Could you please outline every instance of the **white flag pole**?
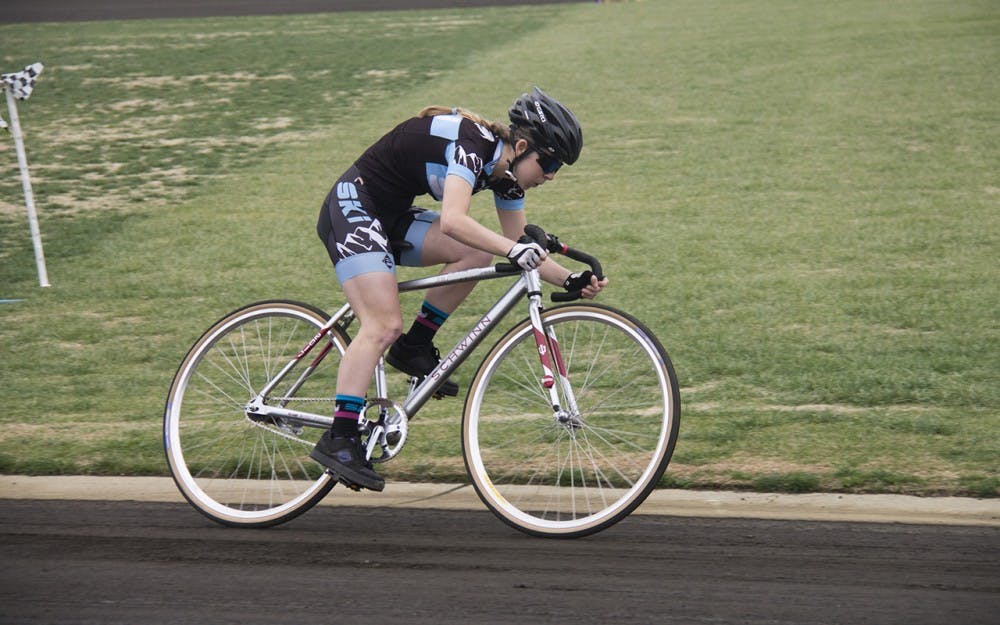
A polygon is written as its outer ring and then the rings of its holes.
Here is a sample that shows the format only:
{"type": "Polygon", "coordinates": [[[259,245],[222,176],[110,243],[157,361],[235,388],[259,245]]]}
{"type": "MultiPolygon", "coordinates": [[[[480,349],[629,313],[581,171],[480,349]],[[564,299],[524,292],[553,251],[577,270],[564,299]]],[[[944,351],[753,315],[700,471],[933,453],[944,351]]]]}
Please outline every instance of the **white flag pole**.
{"type": "Polygon", "coordinates": [[[10,86],[5,84],[3,88],[6,98],[10,121],[10,129],[14,139],[16,151],[20,168],[22,184],[28,215],[29,224],[34,250],[40,286],[45,287],[51,286],[48,279],[39,227],[30,179],[27,160],[14,95],[10,86]]]}

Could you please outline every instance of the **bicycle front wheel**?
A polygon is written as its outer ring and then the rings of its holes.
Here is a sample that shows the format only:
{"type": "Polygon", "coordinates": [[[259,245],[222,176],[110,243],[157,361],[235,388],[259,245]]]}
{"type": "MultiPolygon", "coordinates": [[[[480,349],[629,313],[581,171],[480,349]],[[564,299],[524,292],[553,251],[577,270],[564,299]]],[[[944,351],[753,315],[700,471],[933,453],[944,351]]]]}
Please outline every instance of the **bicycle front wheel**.
{"type": "Polygon", "coordinates": [[[606,529],[632,512],[657,485],[670,459],[679,429],[680,403],[678,384],[668,356],[653,334],[633,317],[611,308],[587,303],[553,308],[542,312],[542,324],[554,334],[566,368],[565,380],[557,384],[560,405],[554,406],[540,376],[538,349],[530,322],[525,320],[500,339],[483,361],[471,385],[463,416],[463,451],[468,473],[480,498],[503,522],[532,535],[575,538],[606,529]]]}
{"type": "MultiPolygon", "coordinates": [[[[176,372],[166,403],[164,421],[164,445],[170,470],[182,494],[197,510],[217,522],[230,526],[261,527],[282,523],[304,512],[326,495],[335,484],[334,479],[307,456],[323,431],[317,427],[305,427],[274,418],[264,419],[247,411],[247,403],[313,339],[329,317],[309,305],[280,301],[256,303],[233,312],[217,322],[193,346],[176,372]]],[[[267,399],[271,404],[332,416],[337,368],[349,340],[336,328],[326,338],[333,344],[322,360],[299,363],[267,399]],[[304,380],[297,368],[315,367],[304,380]]],[[[312,354],[320,354],[325,345],[317,344],[312,354]]]]}

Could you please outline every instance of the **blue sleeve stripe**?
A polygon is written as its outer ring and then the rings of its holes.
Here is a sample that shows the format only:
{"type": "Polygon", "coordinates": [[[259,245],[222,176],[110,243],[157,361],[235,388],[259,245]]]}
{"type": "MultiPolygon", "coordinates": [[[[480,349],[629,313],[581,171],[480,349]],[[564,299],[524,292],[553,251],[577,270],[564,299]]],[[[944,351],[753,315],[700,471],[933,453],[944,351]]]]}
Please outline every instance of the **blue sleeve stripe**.
{"type": "Polygon", "coordinates": [[[470,170],[462,166],[453,164],[448,171],[448,175],[456,175],[460,177],[468,183],[474,190],[476,181],[475,177],[470,170]]]}
{"type": "Polygon", "coordinates": [[[448,176],[457,176],[470,184],[468,185],[474,189],[476,188],[476,178],[469,169],[468,167],[463,167],[454,163],[448,168],[448,176]]]}
{"type": "Polygon", "coordinates": [[[447,175],[458,175],[468,182],[474,189],[476,185],[476,175],[468,168],[454,161],[455,143],[450,143],[447,147],[445,153],[447,164],[447,175]]]}
{"type": "Polygon", "coordinates": [[[497,209],[511,211],[523,210],[524,206],[524,199],[505,199],[496,194],[494,194],[495,205],[497,209]]]}
{"type": "Polygon", "coordinates": [[[492,175],[496,165],[500,158],[501,157],[504,144],[501,139],[497,139],[497,146],[495,150],[491,161],[485,164],[484,170],[488,175],[492,175]]]}

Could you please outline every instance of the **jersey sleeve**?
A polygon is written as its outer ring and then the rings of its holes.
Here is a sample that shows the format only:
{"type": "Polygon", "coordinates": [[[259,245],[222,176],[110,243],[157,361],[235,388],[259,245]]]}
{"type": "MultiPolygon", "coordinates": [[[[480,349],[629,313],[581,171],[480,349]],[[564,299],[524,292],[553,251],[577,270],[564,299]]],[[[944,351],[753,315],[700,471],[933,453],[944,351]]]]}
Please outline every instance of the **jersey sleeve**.
{"type": "Polygon", "coordinates": [[[475,189],[476,183],[484,168],[484,161],[481,155],[477,153],[476,147],[460,140],[448,146],[446,155],[447,161],[447,175],[457,175],[464,179],[475,189]]]}
{"type": "Polygon", "coordinates": [[[452,141],[446,148],[446,155],[447,175],[456,175],[464,179],[475,189],[481,186],[477,182],[483,174],[486,163],[492,153],[495,139],[489,130],[460,116],[448,116],[446,121],[442,120],[441,125],[443,131],[450,121],[453,126],[446,131],[452,141]]]}
{"type": "Polygon", "coordinates": [[[524,207],[524,190],[512,180],[504,179],[493,185],[494,200],[496,208],[502,210],[522,210],[524,207]]]}
{"type": "MultiPolygon", "coordinates": [[[[445,165],[437,165],[435,181],[443,188],[443,177],[454,175],[466,181],[476,193],[488,187],[493,190],[496,208],[503,210],[522,210],[524,203],[524,192],[515,182],[506,179],[495,182],[490,181],[490,174],[502,147],[501,143],[488,128],[457,115],[443,115],[432,118],[430,135],[448,140],[445,150],[445,165]]],[[[432,196],[436,187],[431,183],[432,196]]],[[[433,196],[440,200],[439,193],[433,196]]]]}

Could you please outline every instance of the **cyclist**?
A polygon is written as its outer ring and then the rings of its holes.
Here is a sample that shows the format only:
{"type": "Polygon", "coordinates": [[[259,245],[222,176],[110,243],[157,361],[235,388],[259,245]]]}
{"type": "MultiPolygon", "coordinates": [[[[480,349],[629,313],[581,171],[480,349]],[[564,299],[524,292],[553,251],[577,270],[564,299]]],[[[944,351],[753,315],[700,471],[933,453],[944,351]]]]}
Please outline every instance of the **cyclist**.
{"type": "MultiPolygon", "coordinates": [[[[432,106],[403,122],[367,149],[333,186],[321,209],[316,230],[326,245],[344,294],[360,322],[360,331],[347,348],[338,373],[334,421],[310,455],[344,480],[358,487],[381,491],[385,483],[366,460],[360,443],[358,420],[378,357],[388,348],[387,363],[411,376],[425,377],[441,359],[432,342],[437,331],[475,286],[474,281],[429,289],[420,311],[405,335],[394,269],[397,263],[406,267],[444,264],[442,274],[490,265],[494,256],[504,256],[523,269],[539,268],[542,279],[592,298],[608,283],[589,272],[572,273],[554,262],[538,244],[518,242],[527,221],[523,211],[525,191],[551,180],[562,165],[576,162],[582,147],[582,131],[576,116],[567,108],[535,87],[531,93],[520,96],[509,110],[510,125],[488,121],[467,110],[432,106]],[[472,195],[486,188],[493,193],[502,234],[490,230],[469,215],[472,195]],[[415,196],[428,194],[441,202],[440,213],[413,206],[415,196]]],[[[436,390],[442,395],[457,396],[458,386],[449,379],[436,390]]]]}

